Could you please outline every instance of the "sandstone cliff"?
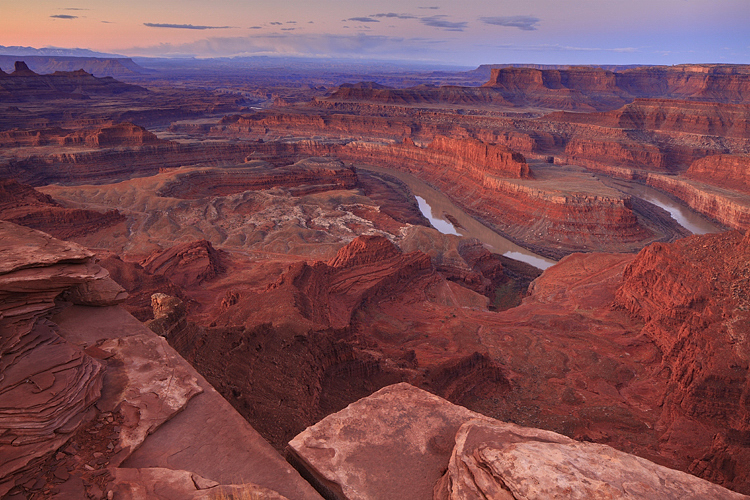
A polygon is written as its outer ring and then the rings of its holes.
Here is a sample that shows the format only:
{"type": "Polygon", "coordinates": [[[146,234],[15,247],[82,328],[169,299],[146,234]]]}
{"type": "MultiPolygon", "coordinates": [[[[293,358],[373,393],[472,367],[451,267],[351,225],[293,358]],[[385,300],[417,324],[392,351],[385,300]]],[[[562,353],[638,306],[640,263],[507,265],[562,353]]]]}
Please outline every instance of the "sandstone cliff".
{"type": "Polygon", "coordinates": [[[616,303],[645,322],[642,333],[655,341],[662,351],[662,367],[669,382],[662,399],[665,407],[659,426],[664,429],[665,447],[669,448],[682,440],[695,441],[699,438],[688,429],[698,421],[712,430],[703,437],[704,455],[696,458],[689,465],[689,470],[696,475],[732,487],[749,475],[750,455],[739,436],[750,432],[750,388],[747,383],[748,375],[746,332],[750,331],[750,249],[747,236],[735,231],[721,234],[687,238],[671,245],[656,244],[645,248],[625,271],[622,285],[617,293],[616,303]],[[710,360],[705,359],[702,353],[711,352],[710,360]]]}
{"type": "Polygon", "coordinates": [[[746,194],[750,194],[750,156],[730,155],[717,155],[703,158],[694,162],[685,174],[688,178],[721,187],[727,189],[742,192],[746,194]]]}

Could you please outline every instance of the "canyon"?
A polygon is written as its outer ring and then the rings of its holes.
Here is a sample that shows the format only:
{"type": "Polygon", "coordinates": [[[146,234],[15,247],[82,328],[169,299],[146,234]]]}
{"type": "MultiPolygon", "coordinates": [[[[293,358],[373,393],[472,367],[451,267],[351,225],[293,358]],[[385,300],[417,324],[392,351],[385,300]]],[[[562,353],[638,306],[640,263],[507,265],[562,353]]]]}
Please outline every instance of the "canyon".
{"type": "MultiPolygon", "coordinates": [[[[243,80],[235,75],[120,71],[122,82],[79,71],[39,75],[19,61],[13,73],[0,73],[0,91],[9,95],[0,124],[0,317],[3,367],[0,448],[0,496],[11,498],[220,498],[249,491],[264,498],[373,498],[392,487],[392,498],[472,498],[480,492],[502,498],[559,496],[547,477],[582,493],[591,480],[612,495],[737,498],[750,494],[750,186],[750,69],[741,65],[689,65],[670,67],[496,67],[444,76],[363,74],[357,82],[304,86],[270,69],[243,80]],[[709,227],[709,234],[693,235],[647,194],[656,189],[709,227]],[[427,203],[453,233],[441,234],[423,213],[427,203]],[[506,240],[537,258],[519,262],[515,251],[499,250],[506,240]],[[552,467],[554,460],[587,464],[579,472],[552,467]],[[422,196],[419,184],[445,198],[444,204],[422,196]],[[57,82],[79,81],[76,93],[57,82]],[[601,476],[604,462],[619,466],[601,476]]],[[[315,82],[336,82],[340,75],[320,73],[315,82]]]]}

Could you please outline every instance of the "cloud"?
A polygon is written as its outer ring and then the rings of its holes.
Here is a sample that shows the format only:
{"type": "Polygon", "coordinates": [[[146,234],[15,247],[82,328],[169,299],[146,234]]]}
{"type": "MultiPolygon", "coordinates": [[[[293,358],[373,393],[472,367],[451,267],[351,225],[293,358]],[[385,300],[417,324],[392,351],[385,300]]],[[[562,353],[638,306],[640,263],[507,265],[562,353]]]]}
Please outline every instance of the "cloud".
{"type": "Polygon", "coordinates": [[[146,27],[162,28],[181,29],[200,30],[219,29],[223,29],[232,28],[229,26],[206,26],[187,24],[181,24],[159,23],[143,23],[146,27]]]}
{"type": "Polygon", "coordinates": [[[375,14],[369,17],[378,18],[387,18],[408,19],[416,19],[417,17],[413,15],[408,14],[386,13],[378,13],[380,14],[375,14]]]}
{"type": "Polygon", "coordinates": [[[426,6],[424,7],[418,7],[419,9],[428,10],[437,10],[440,8],[437,6],[426,6]]]}
{"type": "Polygon", "coordinates": [[[72,19],[76,19],[79,17],[77,16],[70,15],[64,14],[59,14],[57,15],[53,15],[49,16],[52,18],[61,19],[68,19],[68,20],[72,19]]]}
{"type": "Polygon", "coordinates": [[[436,15],[432,16],[420,18],[420,20],[424,25],[443,29],[447,31],[463,31],[466,27],[468,23],[466,22],[453,22],[445,20],[447,16],[443,15],[436,15]]]}
{"type": "Polygon", "coordinates": [[[641,49],[634,47],[617,47],[613,48],[595,47],[580,47],[555,44],[527,45],[522,45],[507,44],[503,45],[495,46],[496,49],[512,49],[522,51],[561,52],[603,52],[626,53],[640,53],[641,49]]]}
{"type": "Polygon", "coordinates": [[[407,40],[401,37],[378,36],[361,33],[354,35],[309,34],[285,32],[266,35],[251,35],[240,37],[212,37],[182,44],[162,44],[145,47],[124,48],[122,52],[131,55],[173,57],[238,57],[264,55],[279,56],[323,57],[343,57],[355,59],[365,59],[375,57],[392,59],[402,57],[408,51],[413,57],[424,54],[425,42],[418,40],[407,40]]]}
{"type": "Polygon", "coordinates": [[[293,31],[297,29],[293,27],[292,27],[288,28],[281,28],[281,31],[293,31]]]}
{"type": "Polygon", "coordinates": [[[262,27],[260,26],[252,26],[247,29],[262,29],[262,27]]]}
{"type": "Polygon", "coordinates": [[[486,24],[498,26],[519,28],[519,29],[527,31],[532,31],[537,29],[537,25],[541,20],[538,18],[531,16],[497,16],[493,17],[480,17],[480,20],[486,24]]]}
{"type": "Polygon", "coordinates": [[[109,24],[113,24],[114,22],[104,20],[102,21],[100,22],[102,23],[109,24]]]}
{"type": "Polygon", "coordinates": [[[279,26],[283,24],[284,23],[278,22],[271,22],[268,24],[272,25],[279,26]]]}
{"type": "Polygon", "coordinates": [[[377,19],[375,19],[371,17],[355,17],[347,19],[344,21],[354,21],[366,23],[376,23],[381,22],[377,19]]]}

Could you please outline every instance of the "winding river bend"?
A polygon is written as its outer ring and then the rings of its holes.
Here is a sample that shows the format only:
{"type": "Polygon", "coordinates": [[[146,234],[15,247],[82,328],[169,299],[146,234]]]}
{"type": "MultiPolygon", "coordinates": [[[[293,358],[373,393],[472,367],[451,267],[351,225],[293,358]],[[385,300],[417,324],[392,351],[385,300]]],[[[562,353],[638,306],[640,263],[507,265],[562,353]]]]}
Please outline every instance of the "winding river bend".
{"type": "Polygon", "coordinates": [[[667,195],[653,188],[637,182],[618,179],[597,175],[606,184],[634,197],[638,197],[667,211],[675,221],[683,227],[694,234],[702,234],[723,232],[725,228],[713,222],[702,215],[683,204],[676,201],[667,195]]]}
{"type": "MultiPolygon", "coordinates": [[[[513,259],[521,261],[543,270],[555,264],[555,261],[536,254],[510,241],[467,214],[446,196],[413,175],[395,170],[368,165],[356,165],[359,168],[389,175],[398,179],[407,185],[418,201],[419,207],[424,216],[429,219],[433,227],[442,233],[476,238],[486,245],[491,251],[513,259]]],[[[656,189],[634,182],[600,176],[600,180],[606,184],[632,196],[640,198],[665,210],[683,227],[695,234],[718,233],[726,229],[656,189]]]]}
{"type": "Polygon", "coordinates": [[[356,165],[361,169],[389,175],[398,179],[407,185],[417,199],[421,212],[428,218],[435,229],[443,233],[476,238],[488,247],[491,251],[513,259],[521,261],[543,270],[555,264],[555,261],[538,255],[510,241],[467,214],[447,197],[413,175],[395,170],[367,165],[356,165]],[[454,221],[449,221],[444,214],[449,214],[454,221]]]}

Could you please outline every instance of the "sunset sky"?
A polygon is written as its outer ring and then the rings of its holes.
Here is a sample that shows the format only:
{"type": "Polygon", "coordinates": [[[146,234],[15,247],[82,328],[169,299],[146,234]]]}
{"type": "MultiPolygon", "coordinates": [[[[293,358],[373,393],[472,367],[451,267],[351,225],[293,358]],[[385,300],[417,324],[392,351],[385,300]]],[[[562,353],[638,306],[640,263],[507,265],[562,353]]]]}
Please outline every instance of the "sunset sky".
{"type": "Polygon", "coordinates": [[[513,0],[497,1],[397,0],[375,1],[349,0],[284,1],[196,0],[173,1],[133,0],[118,2],[99,0],[58,1],[44,0],[0,0],[0,45],[13,46],[83,48],[132,56],[187,56],[204,57],[270,55],[420,61],[473,66],[484,63],[601,64],[668,64],[712,62],[750,63],[750,0],[513,0]]]}

